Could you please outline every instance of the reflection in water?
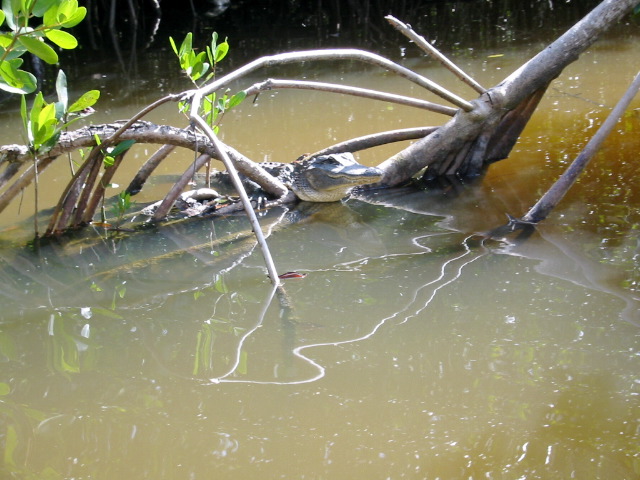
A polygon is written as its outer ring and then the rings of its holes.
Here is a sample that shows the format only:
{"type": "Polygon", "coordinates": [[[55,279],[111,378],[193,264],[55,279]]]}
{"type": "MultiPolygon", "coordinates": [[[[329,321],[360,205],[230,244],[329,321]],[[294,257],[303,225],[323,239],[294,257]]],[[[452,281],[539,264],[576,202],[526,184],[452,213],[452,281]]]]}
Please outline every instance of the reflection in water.
{"type": "MultiPolygon", "coordinates": [[[[460,203],[407,188],[399,194],[374,193],[372,197],[317,209],[307,220],[282,226],[279,214],[269,220],[278,224],[269,239],[277,263],[310,275],[285,283],[286,298],[278,297],[265,279],[260,257],[237,250],[227,252],[243,261],[230,263],[212,253],[209,222],[197,222],[172,232],[155,246],[165,253],[146,265],[138,263],[142,253],[133,254],[135,238],[111,245],[114,261],[128,254],[128,268],[111,269],[106,251],[99,252],[110,273],[74,283],[81,295],[65,300],[53,283],[47,302],[23,303],[21,314],[4,318],[2,351],[10,373],[2,403],[12,464],[4,467],[7,472],[44,472],[48,467],[65,477],[100,474],[104,477],[175,478],[204,476],[214,468],[223,478],[297,476],[311,466],[320,476],[351,477],[356,458],[362,479],[402,472],[421,478],[453,478],[587,475],[616,471],[622,479],[634,471],[637,417],[634,359],[637,355],[637,326],[618,320],[620,301],[586,279],[579,269],[569,272],[560,267],[564,253],[557,249],[557,275],[545,268],[535,252],[544,252],[545,235],[535,235],[521,246],[492,241],[451,228],[468,211],[465,194],[460,203]],[[182,254],[170,254],[177,245],[182,254]]],[[[237,237],[247,223],[241,217],[214,222],[216,233],[237,237]]],[[[483,184],[468,187],[479,197],[483,184]]]]}

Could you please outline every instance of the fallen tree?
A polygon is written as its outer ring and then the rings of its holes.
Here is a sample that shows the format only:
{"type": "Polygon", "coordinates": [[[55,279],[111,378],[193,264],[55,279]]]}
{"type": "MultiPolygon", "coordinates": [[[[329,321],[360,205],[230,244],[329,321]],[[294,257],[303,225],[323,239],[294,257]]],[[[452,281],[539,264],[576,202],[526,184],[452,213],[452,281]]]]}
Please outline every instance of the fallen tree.
{"type": "MultiPolygon", "coordinates": [[[[186,148],[198,153],[198,157],[165,197],[153,217],[156,222],[164,219],[194,173],[214,159],[223,161],[230,171],[237,169],[260,186],[272,199],[271,205],[292,199],[287,186],[231,146],[222,144],[214,131],[202,117],[203,99],[212,94],[223,92],[231,82],[242,80],[250,73],[268,66],[306,61],[354,60],[377,66],[411,81],[439,97],[452,106],[377,91],[316,82],[270,79],[244,88],[244,95],[256,95],[265,90],[283,88],[313,89],[352,95],[426,109],[451,117],[444,125],[378,133],[333,145],[312,155],[333,152],[352,152],[396,141],[414,139],[418,141],[379,164],[383,174],[381,186],[391,187],[403,184],[422,172],[428,178],[454,175],[460,177],[479,175],[491,163],[507,157],[551,82],[604,32],[632,10],[638,0],[605,0],[567,32],[498,85],[487,90],[440,54],[409,26],[392,17],[386,17],[390,23],[419,47],[434,56],[480,95],[468,102],[426,78],[381,56],[361,50],[346,49],[293,52],[260,58],[202,87],[159,99],[126,122],[110,125],[98,125],[61,133],[56,143],[47,151],[34,153],[28,146],[12,145],[0,146],[0,212],[16,199],[19,193],[60,155],[81,148],[93,148],[62,193],[45,234],[54,235],[67,229],[80,227],[91,222],[105,194],[105,189],[127,151],[119,152],[113,162],[101,169],[113,148],[124,140],[163,145],[141,168],[126,190],[127,194],[134,195],[142,189],[146,180],[174,147],[186,148]],[[167,102],[179,102],[190,106],[190,127],[184,128],[153,124],[142,120],[150,111],[167,102]]],[[[246,197],[244,207],[249,210],[246,197]]]]}

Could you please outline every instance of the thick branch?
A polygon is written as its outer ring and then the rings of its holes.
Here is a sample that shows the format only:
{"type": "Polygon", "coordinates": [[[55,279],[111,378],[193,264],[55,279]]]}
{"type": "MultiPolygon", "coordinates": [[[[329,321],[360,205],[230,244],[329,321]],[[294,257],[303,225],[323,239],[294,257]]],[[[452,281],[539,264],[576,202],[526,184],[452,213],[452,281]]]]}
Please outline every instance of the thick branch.
{"type": "Polygon", "coordinates": [[[311,157],[335,153],[354,152],[392,143],[423,138],[437,130],[439,127],[430,126],[428,127],[422,127],[402,129],[372,134],[355,138],[338,143],[309,155],[311,157]]]}
{"type": "MultiPolygon", "coordinates": [[[[183,129],[139,121],[119,135],[120,140],[127,140],[132,139],[139,143],[168,144],[207,154],[214,158],[218,157],[216,152],[211,143],[204,135],[183,129]]],[[[122,123],[86,127],[70,132],[63,132],[57,145],[52,148],[46,155],[39,157],[38,172],[40,173],[59,155],[81,148],[92,147],[96,146],[95,135],[102,139],[111,138],[116,132],[121,131],[122,123]]],[[[244,156],[234,149],[227,146],[227,152],[240,172],[254,180],[269,194],[279,197],[287,193],[288,189],[278,180],[270,175],[255,163],[244,156]]],[[[32,161],[28,148],[23,145],[7,145],[0,147],[0,162],[8,163],[5,170],[5,184],[20,170],[14,166],[32,161]],[[10,167],[11,175],[6,174],[10,167]]],[[[23,175],[4,191],[0,196],[0,213],[5,208],[15,196],[33,180],[33,172],[30,168],[25,171],[23,175]]]]}

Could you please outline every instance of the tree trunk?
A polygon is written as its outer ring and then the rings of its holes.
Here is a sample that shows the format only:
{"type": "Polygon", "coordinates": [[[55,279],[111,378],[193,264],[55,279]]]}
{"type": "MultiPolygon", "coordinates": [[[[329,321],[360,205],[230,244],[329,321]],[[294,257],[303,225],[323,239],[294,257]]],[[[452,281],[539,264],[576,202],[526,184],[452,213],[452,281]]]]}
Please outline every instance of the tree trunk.
{"type": "Polygon", "coordinates": [[[550,82],[554,79],[604,32],[625,16],[638,4],[638,0],[606,0],[559,38],[502,82],[471,102],[475,106],[472,111],[460,110],[454,118],[434,132],[388,159],[379,166],[384,172],[382,183],[387,186],[394,186],[404,183],[427,166],[427,177],[432,178],[444,175],[474,176],[480,174],[484,167],[490,163],[507,157],[550,82]]]}

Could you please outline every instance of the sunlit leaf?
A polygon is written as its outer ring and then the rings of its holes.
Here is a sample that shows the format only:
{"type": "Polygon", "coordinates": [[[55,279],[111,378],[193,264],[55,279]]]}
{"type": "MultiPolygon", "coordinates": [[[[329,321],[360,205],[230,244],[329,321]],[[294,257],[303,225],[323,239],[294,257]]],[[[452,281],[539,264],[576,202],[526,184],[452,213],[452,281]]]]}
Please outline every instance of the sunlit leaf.
{"type": "Polygon", "coordinates": [[[37,81],[34,75],[30,73],[16,68],[23,62],[19,59],[12,59],[0,63],[0,76],[2,80],[0,83],[0,89],[11,93],[26,94],[35,91],[37,87],[37,81]]]}
{"type": "Polygon", "coordinates": [[[180,49],[178,55],[181,57],[187,53],[192,51],[192,34],[190,31],[185,37],[180,47],[180,49]]]}
{"type": "Polygon", "coordinates": [[[28,123],[29,119],[27,109],[26,98],[23,94],[21,97],[21,104],[20,109],[21,117],[23,124],[23,132],[28,135],[28,123]]]}
{"type": "Polygon", "coordinates": [[[35,55],[47,63],[54,64],[58,62],[58,55],[50,46],[36,38],[25,36],[20,36],[18,40],[29,52],[35,55]]]}
{"type": "MultiPolygon", "coordinates": [[[[13,5],[14,1],[4,0],[2,2],[2,9],[6,17],[5,19],[8,27],[12,30],[15,30],[14,13],[13,5]]],[[[16,13],[17,15],[17,10],[16,13]]]]}
{"type": "Polygon", "coordinates": [[[66,49],[73,49],[77,47],[78,43],[77,39],[69,33],[61,30],[49,30],[45,32],[45,36],[52,42],[61,48],[66,49]]]}
{"type": "MultiPolygon", "coordinates": [[[[2,47],[2,53],[6,52],[5,48],[11,45],[13,38],[13,36],[9,34],[5,33],[4,34],[0,34],[0,47],[2,47]]],[[[2,13],[1,9],[0,13],[2,13]]]]}
{"type": "Polygon", "coordinates": [[[100,90],[90,90],[84,94],[69,107],[69,112],[72,113],[79,112],[87,108],[92,106],[96,103],[100,96],[100,90]]]}
{"type": "Polygon", "coordinates": [[[62,132],[53,128],[53,131],[48,133],[47,138],[42,144],[39,149],[40,153],[46,152],[50,150],[57,144],[62,132]]]}
{"type": "Polygon", "coordinates": [[[179,55],[177,47],[173,38],[170,35],[169,40],[170,44],[174,52],[177,56],[179,55]]]}
{"type": "Polygon", "coordinates": [[[5,15],[4,11],[0,10],[0,25],[2,25],[2,23],[3,23],[5,19],[5,15]]]}
{"type": "Polygon", "coordinates": [[[42,17],[44,25],[58,25],[58,6],[57,1],[54,5],[50,6],[50,8],[45,11],[42,17]]]}
{"type": "Polygon", "coordinates": [[[222,43],[216,46],[215,49],[214,59],[216,63],[220,62],[227,54],[229,50],[229,45],[226,40],[222,43]]]}
{"type": "Polygon", "coordinates": [[[81,22],[85,18],[86,14],[86,7],[77,7],[77,2],[73,1],[76,6],[74,10],[65,10],[61,13],[60,9],[58,9],[58,17],[62,27],[67,28],[71,28],[75,26],[81,22]]]}

